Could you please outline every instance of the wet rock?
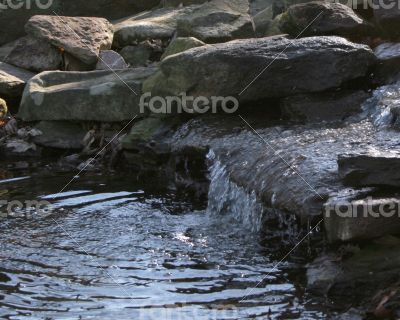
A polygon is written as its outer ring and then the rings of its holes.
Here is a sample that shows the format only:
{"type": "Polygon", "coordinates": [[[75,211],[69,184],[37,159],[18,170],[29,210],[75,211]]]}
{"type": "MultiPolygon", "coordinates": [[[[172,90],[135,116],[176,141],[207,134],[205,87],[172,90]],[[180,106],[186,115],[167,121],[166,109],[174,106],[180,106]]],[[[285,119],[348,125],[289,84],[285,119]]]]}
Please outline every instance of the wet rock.
{"type": "Polygon", "coordinates": [[[39,145],[51,148],[68,149],[82,149],[83,146],[82,141],[86,133],[82,126],[78,124],[70,122],[60,121],[42,121],[34,127],[42,133],[33,139],[33,142],[39,145]]]}
{"type": "Polygon", "coordinates": [[[348,154],[340,155],[338,159],[338,171],[340,177],[346,185],[355,187],[376,186],[385,186],[400,187],[400,154],[395,152],[387,152],[371,151],[364,154],[348,154]]]}
{"type": "Polygon", "coordinates": [[[139,41],[150,39],[169,39],[173,37],[177,27],[177,20],[181,17],[190,14],[196,6],[188,6],[190,7],[178,8],[163,8],[148,12],[146,12],[114,22],[115,33],[114,36],[114,47],[123,47],[136,44],[139,41]]]}
{"type": "Polygon", "coordinates": [[[193,96],[240,96],[241,102],[255,101],[275,97],[282,97],[301,93],[318,92],[337,87],[350,80],[365,76],[375,61],[375,57],[370,49],[366,46],[352,43],[340,37],[314,37],[290,40],[282,36],[257,39],[238,40],[226,43],[205,46],[192,49],[164,60],[160,66],[161,71],[157,76],[157,81],[150,79],[144,84],[145,90],[151,92],[155,95],[166,95],[175,96],[183,92],[193,96]],[[260,73],[264,67],[270,65],[268,72],[260,73]],[[286,50],[284,56],[278,57],[282,50],[286,50]]]}
{"type": "Polygon", "coordinates": [[[357,36],[368,33],[370,26],[349,7],[343,4],[335,2],[313,1],[303,4],[293,5],[285,12],[281,21],[280,29],[284,32],[296,37],[300,36],[326,35],[357,36]]]}
{"type": "Polygon", "coordinates": [[[124,69],[128,68],[128,66],[124,59],[121,55],[114,51],[110,50],[104,50],[106,51],[101,51],[99,56],[99,60],[96,66],[96,70],[117,70],[124,69]]]}
{"type": "Polygon", "coordinates": [[[374,18],[376,22],[382,29],[385,34],[391,37],[396,37],[400,36],[400,8],[397,0],[373,0],[374,8],[373,6],[374,14],[374,18]]]}
{"type": "Polygon", "coordinates": [[[315,122],[323,120],[328,121],[333,121],[342,120],[356,113],[361,111],[361,105],[371,96],[363,91],[354,92],[350,91],[338,92],[327,93],[309,94],[297,95],[285,98],[282,100],[281,105],[283,116],[288,119],[296,121],[315,122]]]}
{"type": "Polygon", "coordinates": [[[12,138],[8,140],[7,140],[5,144],[2,148],[5,153],[6,154],[12,156],[35,156],[39,154],[39,150],[35,144],[18,138],[12,138]]]}
{"type": "Polygon", "coordinates": [[[205,45],[205,43],[195,38],[191,37],[186,37],[188,38],[177,38],[171,41],[165,52],[162,56],[162,60],[171,55],[185,51],[192,48],[199,47],[205,45]]]}
{"type": "Polygon", "coordinates": [[[330,197],[328,201],[325,205],[325,213],[324,220],[327,237],[329,242],[364,240],[373,239],[392,234],[397,234],[400,227],[400,221],[399,217],[400,207],[400,200],[394,197],[387,197],[377,194],[374,189],[365,189],[357,190],[345,189],[330,197]]]}
{"type": "Polygon", "coordinates": [[[6,97],[14,98],[21,97],[25,86],[27,81],[32,78],[35,74],[26,70],[1,62],[0,63],[0,95],[6,97]]]}
{"type": "Polygon", "coordinates": [[[248,13],[249,9],[249,4],[247,0],[214,0],[203,4],[197,8],[189,15],[179,17],[178,24],[178,36],[183,37],[194,37],[207,43],[217,43],[229,41],[235,39],[251,38],[255,36],[252,20],[248,13]]]}
{"type": "Polygon", "coordinates": [[[393,83],[398,80],[400,72],[400,43],[383,43],[375,48],[374,52],[378,59],[378,63],[374,73],[375,73],[375,81],[381,84],[393,83]]]}
{"type": "Polygon", "coordinates": [[[27,36],[16,41],[15,45],[4,62],[6,62],[15,66],[35,72],[39,72],[51,70],[56,70],[60,68],[62,61],[62,56],[60,51],[48,43],[41,41],[29,36],[27,36]]]}
{"type": "Polygon", "coordinates": [[[97,121],[108,122],[131,120],[139,111],[139,101],[143,81],[156,71],[152,68],[131,69],[112,71],[78,72],[46,72],[38,75],[30,81],[24,93],[20,108],[19,115],[24,121],[55,120],[97,121]]]}
{"type": "Polygon", "coordinates": [[[97,62],[100,50],[107,50],[111,48],[113,37],[113,26],[106,19],[100,18],[74,17],[37,15],[31,18],[28,22],[25,27],[27,33],[36,38],[50,43],[56,47],[61,48],[86,64],[92,64],[97,62]]]}
{"type": "Polygon", "coordinates": [[[125,60],[131,67],[135,67],[146,66],[148,63],[152,54],[152,50],[150,47],[143,44],[140,44],[136,46],[128,46],[123,48],[120,52],[121,55],[125,60]]]}
{"type": "Polygon", "coordinates": [[[117,0],[87,0],[83,1],[79,0],[54,0],[48,2],[51,6],[47,6],[47,2],[32,1],[28,3],[32,4],[29,9],[25,9],[25,5],[21,8],[17,10],[2,10],[1,14],[0,29],[0,45],[17,39],[24,36],[24,26],[31,16],[40,14],[74,16],[97,17],[103,17],[109,19],[116,19],[151,9],[159,4],[161,0],[117,0]]]}

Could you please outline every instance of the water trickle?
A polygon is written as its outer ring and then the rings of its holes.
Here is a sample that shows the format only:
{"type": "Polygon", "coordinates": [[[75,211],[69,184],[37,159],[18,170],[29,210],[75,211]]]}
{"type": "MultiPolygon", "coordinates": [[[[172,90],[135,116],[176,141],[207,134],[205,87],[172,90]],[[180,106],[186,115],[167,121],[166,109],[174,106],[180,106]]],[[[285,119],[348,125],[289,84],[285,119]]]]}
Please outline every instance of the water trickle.
{"type": "Polygon", "coordinates": [[[232,218],[240,222],[246,227],[256,232],[261,230],[264,211],[263,205],[258,200],[254,191],[249,193],[243,188],[238,186],[230,179],[229,174],[226,168],[219,160],[212,149],[210,150],[207,156],[207,158],[210,164],[210,171],[209,175],[210,179],[210,184],[208,196],[208,205],[207,212],[212,215],[224,215],[232,218]]]}

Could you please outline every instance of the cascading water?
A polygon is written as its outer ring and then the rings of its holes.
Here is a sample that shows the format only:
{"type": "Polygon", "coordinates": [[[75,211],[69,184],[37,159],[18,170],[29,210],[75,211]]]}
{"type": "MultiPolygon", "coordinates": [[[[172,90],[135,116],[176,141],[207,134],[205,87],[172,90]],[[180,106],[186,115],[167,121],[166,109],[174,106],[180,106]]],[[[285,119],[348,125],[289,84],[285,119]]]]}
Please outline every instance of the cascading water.
{"type": "Polygon", "coordinates": [[[258,201],[254,191],[250,193],[238,186],[230,180],[226,167],[219,161],[213,150],[210,150],[207,156],[207,159],[210,164],[210,171],[209,175],[210,179],[210,184],[208,196],[208,206],[207,210],[209,214],[217,215],[226,215],[244,224],[245,226],[253,231],[260,231],[262,224],[264,213],[263,205],[258,201]]]}

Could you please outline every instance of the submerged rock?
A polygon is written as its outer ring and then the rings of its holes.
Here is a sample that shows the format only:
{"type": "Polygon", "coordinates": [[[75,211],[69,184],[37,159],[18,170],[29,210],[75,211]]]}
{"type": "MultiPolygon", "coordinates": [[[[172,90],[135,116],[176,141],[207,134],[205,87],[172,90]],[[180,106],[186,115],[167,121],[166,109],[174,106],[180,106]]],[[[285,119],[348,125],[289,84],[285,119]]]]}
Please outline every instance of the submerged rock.
{"type": "Polygon", "coordinates": [[[188,38],[182,37],[184,38],[177,38],[171,41],[165,52],[162,56],[162,60],[171,55],[186,51],[187,50],[192,48],[199,47],[205,45],[205,43],[193,37],[186,37],[188,38]]]}
{"type": "Polygon", "coordinates": [[[0,95],[6,97],[17,98],[22,96],[23,91],[26,84],[35,74],[26,70],[1,62],[0,63],[0,95]]]}
{"type": "Polygon", "coordinates": [[[93,64],[97,62],[100,50],[107,50],[111,48],[113,37],[113,26],[106,19],[100,18],[76,17],[54,16],[48,16],[38,15],[31,18],[25,26],[26,32],[30,35],[36,38],[50,43],[56,47],[61,48],[86,64],[93,64]]]}
{"type": "Polygon", "coordinates": [[[367,33],[372,27],[355,13],[350,7],[340,3],[325,1],[313,1],[306,3],[291,6],[284,14],[280,22],[280,29],[284,32],[296,37],[300,36],[327,35],[354,36],[358,37],[367,33]]]}
{"type": "Polygon", "coordinates": [[[344,120],[346,118],[356,113],[361,111],[362,104],[371,96],[363,91],[358,91],[354,92],[350,91],[326,93],[296,95],[282,99],[281,106],[283,116],[291,120],[299,121],[314,122],[323,120],[330,121],[344,120]]]}
{"type": "Polygon", "coordinates": [[[85,136],[86,132],[81,125],[75,123],[62,121],[43,121],[35,126],[35,129],[39,130],[42,134],[33,138],[33,142],[39,145],[51,148],[68,149],[82,149],[83,146],[82,141],[85,136]]]}
{"type": "Polygon", "coordinates": [[[35,72],[40,72],[45,71],[56,70],[60,68],[62,63],[62,56],[60,51],[50,44],[32,37],[26,36],[16,41],[13,48],[9,53],[5,61],[6,62],[15,66],[35,72]]]}
{"type": "Polygon", "coordinates": [[[355,187],[376,186],[383,186],[400,187],[400,153],[394,152],[381,152],[371,150],[373,151],[362,154],[349,154],[339,155],[338,161],[339,175],[340,177],[346,185],[355,187]]]}
{"type": "Polygon", "coordinates": [[[99,56],[99,60],[96,66],[96,70],[119,70],[128,68],[128,66],[123,57],[118,53],[112,50],[103,50],[105,51],[101,51],[99,56]]]}
{"type": "Polygon", "coordinates": [[[31,80],[25,90],[18,115],[25,121],[54,120],[99,121],[108,122],[131,120],[136,115],[140,115],[139,102],[143,81],[156,71],[152,68],[138,68],[132,69],[109,71],[81,72],[45,72],[38,75],[31,80]]]}
{"type": "Polygon", "coordinates": [[[242,102],[257,101],[267,98],[288,96],[301,93],[318,92],[333,88],[338,87],[350,80],[365,76],[375,61],[375,57],[369,47],[352,43],[343,38],[337,37],[314,37],[291,40],[281,36],[267,38],[240,40],[225,43],[194,48],[166,59],[160,65],[161,71],[157,76],[157,81],[150,79],[145,85],[145,91],[151,92],[155,95],[165,95],[176,96],[183,92],[193,96],[220,96],[225,97],[239,95],[242,102]],[[261,71],[268,66],[266,72],[261,71]]]}

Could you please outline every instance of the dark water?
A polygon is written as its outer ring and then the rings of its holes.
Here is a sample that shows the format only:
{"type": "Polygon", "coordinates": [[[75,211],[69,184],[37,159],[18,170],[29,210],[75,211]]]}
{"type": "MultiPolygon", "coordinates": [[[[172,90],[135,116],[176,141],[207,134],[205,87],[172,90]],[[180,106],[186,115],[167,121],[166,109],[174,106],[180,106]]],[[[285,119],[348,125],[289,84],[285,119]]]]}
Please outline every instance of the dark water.
{"type": "Polygon", "coordinates": [[[207,204],[197,202],[159,183],[145,179],[138,180],[135,175],[109,173],[87,174],[78,178],[61,194],[57,194],[70,179],[72,174],[58,173],[42,164],[41,169],[28,167],[26,163],[9,164],[3,163],[0,180],[0,198],[8,200],[49,200],[52,204],[52,215],[34,215],[27,217],[9,217],[0,219],[0,318],[11,319],[320,319],[326,318],[318,304],[304,294],[303,269],[293,259],[273,269],[281,252],[259,244],[259,234],[229,214],[223,217],[206,210],[207,204]],[[17,177],[27,177],[20,180],[6,180],[17,177]]]}

